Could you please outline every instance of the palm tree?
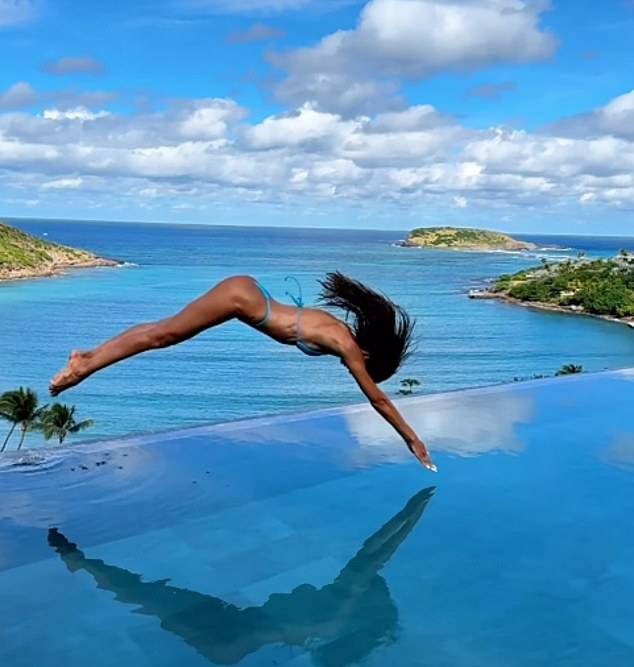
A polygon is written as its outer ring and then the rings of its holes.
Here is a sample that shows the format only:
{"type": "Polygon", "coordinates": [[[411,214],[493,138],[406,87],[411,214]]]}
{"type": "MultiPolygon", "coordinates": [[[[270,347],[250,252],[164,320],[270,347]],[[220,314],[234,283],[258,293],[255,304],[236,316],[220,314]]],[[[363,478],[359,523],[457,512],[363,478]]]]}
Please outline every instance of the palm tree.
{"type": "Polygon", "coordinates": [[[564,364],[555,374],[556,376],[560,376],[579,373],[583,372],[583,368],[581,365],[569,364],[564,364]]]}
{"type": "Polygon", "coordinates": [[[4,451],[12,434],[18,425],[21,429],[21,437],[17,447],[17,451],[21,449],[27,433],[38,420],[46,406],[38,408],[38,397],[36,392],[31,389],[21,387],[18,389],[5,392],[0,398],[0,416],[8,421],[12,422],[12,426],[0,450],[0,453],[4,451]]]}
{"type": "Polygon", "coordinates": [[[399,390],[399,394],[404,395],[409,395],[413,393],[413,388],[421,384],[417,379],[413,378],[406,378],[400,381],[401,389],[399,390]]]}
{"type": "Polygon", "coordinates": [[[70,406],[59,403],[55,403],[45,411],[41,417],[38,427],[42,432],[46,441],[53,437],[57,437],[59,444],[62,445],[67,436],[71,434],[77,433],[90,427],[94,424],[93,420],[88,419],[78,422],[75,419],[75,406],[70,406]]]}
{"type": "Polygon", "coordinates": [[[11,426],[7,435],[0,449],[0,452],[4,452],[9,441],[18,424],[18,422],[13,419],[13,415],[8,400],[8,396],[9,392],[5,392],[0,398],[0,418],[4,419],[11,422],[11,426]]]}

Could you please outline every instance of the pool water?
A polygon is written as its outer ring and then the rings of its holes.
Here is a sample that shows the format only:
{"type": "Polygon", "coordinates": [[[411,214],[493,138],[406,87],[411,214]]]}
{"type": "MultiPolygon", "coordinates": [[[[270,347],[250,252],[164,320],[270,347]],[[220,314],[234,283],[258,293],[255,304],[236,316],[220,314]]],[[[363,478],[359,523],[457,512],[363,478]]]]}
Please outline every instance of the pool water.
{"type": "Polygon", "coordinates": [[[481,667],[562,666],[630,667],[634,660],[634,374],[633,370],[565,378],[401,400],[400,408],[430,446],[439,474],[421,468],[390,429],[366,405],[171,432],[2,458],[0,468],[0,661],[2,667],[64,666],[261,665],[481,667]]]}

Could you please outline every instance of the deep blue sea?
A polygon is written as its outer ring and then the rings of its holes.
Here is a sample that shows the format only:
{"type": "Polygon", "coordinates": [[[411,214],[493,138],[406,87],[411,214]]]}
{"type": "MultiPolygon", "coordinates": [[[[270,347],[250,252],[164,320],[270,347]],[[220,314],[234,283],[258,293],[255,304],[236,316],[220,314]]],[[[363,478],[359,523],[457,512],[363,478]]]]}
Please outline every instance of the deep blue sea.
{"type": "MultiPolygon", "coordinates": [[[[584,317],[546,313],[495,302],[468,300],[467,292],[500,274],[538,263],[543,256],[555,260],[585,251],[589,256],[611,256],[621,248],[634,249],[634,238],[525,236],[546,249],[532,253],[469,253],[401,248],[397,244],[406,231],[379,231],[230,227],[23,220],[9,222],[26,231],[130,263],[122,268],[81,270],[62,277],[0,284],[0,392],[22,385],[36,389],[45,402],[48,379],[63,365],[71,348],[88,349],[132,325],[169,316],[227,275],[248,273],[257,277],[279,299],[286,299],[284,277],[290,273],[300,279],[307,302],[315,299],[323,273],[338,269],[386,293],[417,317],[417,349],[397,376],[383,385],[389,394],[396,395],[401,378],[412,377],[421,381],[420,394],[507,382],[519,377],[553,373],[564,363],[580,364],[588,371],[634,366],[634,331],[623,326],[584,317]]],[[[171,349],[147,353],[103,371],[62,396],[62,401],[76,405],[79,418],[92,417],[96,423],[81,439],[93,439],[363,401],[354,382],[334,358],[308,358],[292,347],[280,345],[241,324],[231,322],[171,349]]],[[[29,433],[27,444],[38,446],[40,436],[29,433]]]]}

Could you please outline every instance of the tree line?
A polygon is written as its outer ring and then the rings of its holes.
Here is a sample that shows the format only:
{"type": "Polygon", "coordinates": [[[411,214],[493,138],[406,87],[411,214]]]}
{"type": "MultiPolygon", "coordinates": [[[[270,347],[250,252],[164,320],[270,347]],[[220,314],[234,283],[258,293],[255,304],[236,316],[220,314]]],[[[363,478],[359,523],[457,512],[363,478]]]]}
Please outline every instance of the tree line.
{"type": "Polygon", "coordinates": [[[547,303],[567,307],[577,307],[588,313],[613,316],[621,318],[634,316],[634,255],[622,249],[618,256],[612,259],[604,259],[586,260],[581,253],[576,262],[570,259],[553,264],[542,258],[542,268],[525,269],[512,275],[506,274],[499,277],[493,291],[502,293],[522,301],[547,303]]]}
{"type": "Polygon", "coordinates": [[[94,423],[92,419],[77,420],[75,407],[56,402],[51,405],[40,405],[37,393],[29,388],[20,387],[16,389],[7,391],[0,395],[0,419],[9,423],[9,428],[0,448],[0,452],[4,452],[14,434],[19,438],[16,450],[21,450],[28,432],[33,431],[40,432],[47,441],[53,438],[57,439],[59,445],[62,445],[68,436],[78,433],[91,427],[94,423]]]}

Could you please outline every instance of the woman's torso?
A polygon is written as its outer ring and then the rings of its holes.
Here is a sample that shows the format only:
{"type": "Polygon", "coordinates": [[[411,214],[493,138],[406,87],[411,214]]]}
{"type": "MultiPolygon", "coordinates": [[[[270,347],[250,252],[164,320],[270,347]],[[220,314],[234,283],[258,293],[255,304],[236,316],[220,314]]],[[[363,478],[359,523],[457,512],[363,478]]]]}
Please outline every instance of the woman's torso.
{"type": "Polygon", "coordinates": [[[266,321],[260,324],[249,323],[263,333],[283,344],[298,346],[300,350],[308,354],[337,354],[343,338],[351,335],[347,325],[326,311],[316,308],[284,304],[270,297],[266,321]]]}

